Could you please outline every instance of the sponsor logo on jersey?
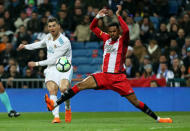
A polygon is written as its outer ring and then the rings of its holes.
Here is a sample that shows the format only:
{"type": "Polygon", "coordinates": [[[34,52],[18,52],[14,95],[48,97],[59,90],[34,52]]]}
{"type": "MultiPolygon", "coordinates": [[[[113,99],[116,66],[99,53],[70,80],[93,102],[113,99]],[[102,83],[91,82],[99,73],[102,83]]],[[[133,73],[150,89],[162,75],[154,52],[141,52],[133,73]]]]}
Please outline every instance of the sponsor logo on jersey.
{"type": "Polygon", "coordinates": [[[48,40],[51,40],[51,36],[50,37],[49,35],[48,40]]]}
{"type": "Polygon", "coordinates": [[[105,45],[105,47],[104,47],[106,52],[108,53],[115,52],[116,51],[116,47],[115,49],[114,45],[105,45]]]}

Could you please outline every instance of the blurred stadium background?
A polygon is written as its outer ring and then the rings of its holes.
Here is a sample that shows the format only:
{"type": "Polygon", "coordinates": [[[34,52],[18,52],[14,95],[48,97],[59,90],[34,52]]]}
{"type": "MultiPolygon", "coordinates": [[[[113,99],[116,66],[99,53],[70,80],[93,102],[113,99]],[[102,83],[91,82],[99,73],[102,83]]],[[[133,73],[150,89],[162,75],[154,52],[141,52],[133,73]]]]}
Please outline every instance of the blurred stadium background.
{"type": "MultiPolygon", "coordinates": [[[[109,9],[108,17],[99,20],[98,25],[103,31],[107,31],[107,26],[112,22],[118,22],[115,13],[117,4],[121,4],[123,9],[121,15],[128,25],[130,29],[130,41],[126,61],[126,73],[139,98],[149,105],[154,111],[167,111],[175,116],[172,112],[179,111],[190,111],[189,97],[190,91],[190,0],[96,0],[0,0],[0,76],[9,95],[14,108],[20,112],[47,112],[43,99],[43,95],[47,92],[43,81],[44,77],[43,71],[46,67],[28,68],[26,63],[31,60],[36,61],[46,59],[46,49],[41,49],[33,51],[28,51],[24,50],[20,52],[15,51],[20,43],[27,44],[41,40],[48,33],[46,23],[47,19],[53,16],[59,20],[62,28],[62,33],[66,35],[71,41],[73,52],[73,59],[72,63],[74,67],[73,84],[92,73],[101,71],[102,58],[103,52],[103,43],[89,30],[89,24],[100,9],[104,7],[109,9]]],[[[138,111],[117,94],[111,91],[98,91],[90,90],[82,92],[71,100],[72,110],[75,112],[115,112],[138,111]]],[[[0,113],[6,111],[0,102],[0,113]]],[[[182,112],[182,115],[176,118],[187,120],[182,112]]],[[[188,117],[190,113],[186,113],[188,117]]],[[[145,126],[144,130],[148,129],[145,126]]]]}

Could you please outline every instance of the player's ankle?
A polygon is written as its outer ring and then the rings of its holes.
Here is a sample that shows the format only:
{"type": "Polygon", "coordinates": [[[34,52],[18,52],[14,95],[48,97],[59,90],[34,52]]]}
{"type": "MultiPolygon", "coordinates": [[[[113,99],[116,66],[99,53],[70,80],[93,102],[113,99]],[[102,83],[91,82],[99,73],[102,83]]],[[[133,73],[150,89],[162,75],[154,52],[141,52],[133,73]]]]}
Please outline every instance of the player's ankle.
{"type": "Polygon", "coordinates": [[[161,120],[160,119],[159,115],[157,118],[157,121],[161,120]]]}

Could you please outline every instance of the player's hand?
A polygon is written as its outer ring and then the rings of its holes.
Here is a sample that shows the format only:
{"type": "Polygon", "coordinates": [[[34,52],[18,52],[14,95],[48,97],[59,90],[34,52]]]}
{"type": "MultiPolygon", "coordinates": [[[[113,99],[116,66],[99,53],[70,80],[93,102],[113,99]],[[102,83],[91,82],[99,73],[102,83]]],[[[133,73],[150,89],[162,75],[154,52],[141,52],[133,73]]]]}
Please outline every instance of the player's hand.
{"type": "Polygon", "coordinates": [[[108,12],[107,9],[103,8],[105,9],[101,9],[98,13],[98,15],[101,17],[105,17],[103,16],[107,15],[108,12]]]}
{"type": "Polygon", "coordinates": [[[20,44],[18,48],[17,47],[17,51],[19,51],[23,49],[24,49],[25,45],[24,44],[20,44]]]}
{"type": "Polygon", "coordinates": [[[35,67],[36,66],[36,62],[30,61],[29,63],[28,61],[28,66],[31,67],[35,67]]]}
{"type": "Polygon", "coordinates": [[[120,13],[122,9],[122,6],[121,5],[117,5],[117,9],[118,8],[116,12],[116,16],[120,16],[120,13]]]}

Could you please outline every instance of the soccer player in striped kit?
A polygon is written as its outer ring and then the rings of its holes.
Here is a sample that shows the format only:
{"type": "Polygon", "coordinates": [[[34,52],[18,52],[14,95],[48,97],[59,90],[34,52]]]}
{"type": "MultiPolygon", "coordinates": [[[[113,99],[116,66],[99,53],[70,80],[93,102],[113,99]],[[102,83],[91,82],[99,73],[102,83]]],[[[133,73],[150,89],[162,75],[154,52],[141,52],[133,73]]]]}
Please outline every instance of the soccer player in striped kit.
{"type": "Polygon", "coordinates": [[[170,118],[161,118],[154,113],[148,106],[139,100],[137,98],[135,94],[126,77],[124,66],[125,58],[128,46],[129,38],[129,28],[120,15],[121,7],[119,4],[116,13],[119,22],[122,29],[123,30],[122,35],[120,35],[119,26],[117,23],[111,24],[108,29],[108,33],[102,32],[97,26],[98,19],[105,16],[107,14],[107,10],[105,9],[100,10],[96,17],[97,18],[94,18],[90,26],[90,28],[99,38],[103,40],[104,44],[103,65],[103,71],[99,73],[95,73],[75,85],[71,88],[70,88],[55,102],[49,99],[48,95],[46,93],[45,99],[49,110],[52,110],[66,100],[72,97],[80,91],[82,90],[89,89],[103,89],[108,90],[106,89],[112,90],[118,93],[125,98],[136,107],[154,119],[161,123],[172,123],[172,119],[170,118]]]}

